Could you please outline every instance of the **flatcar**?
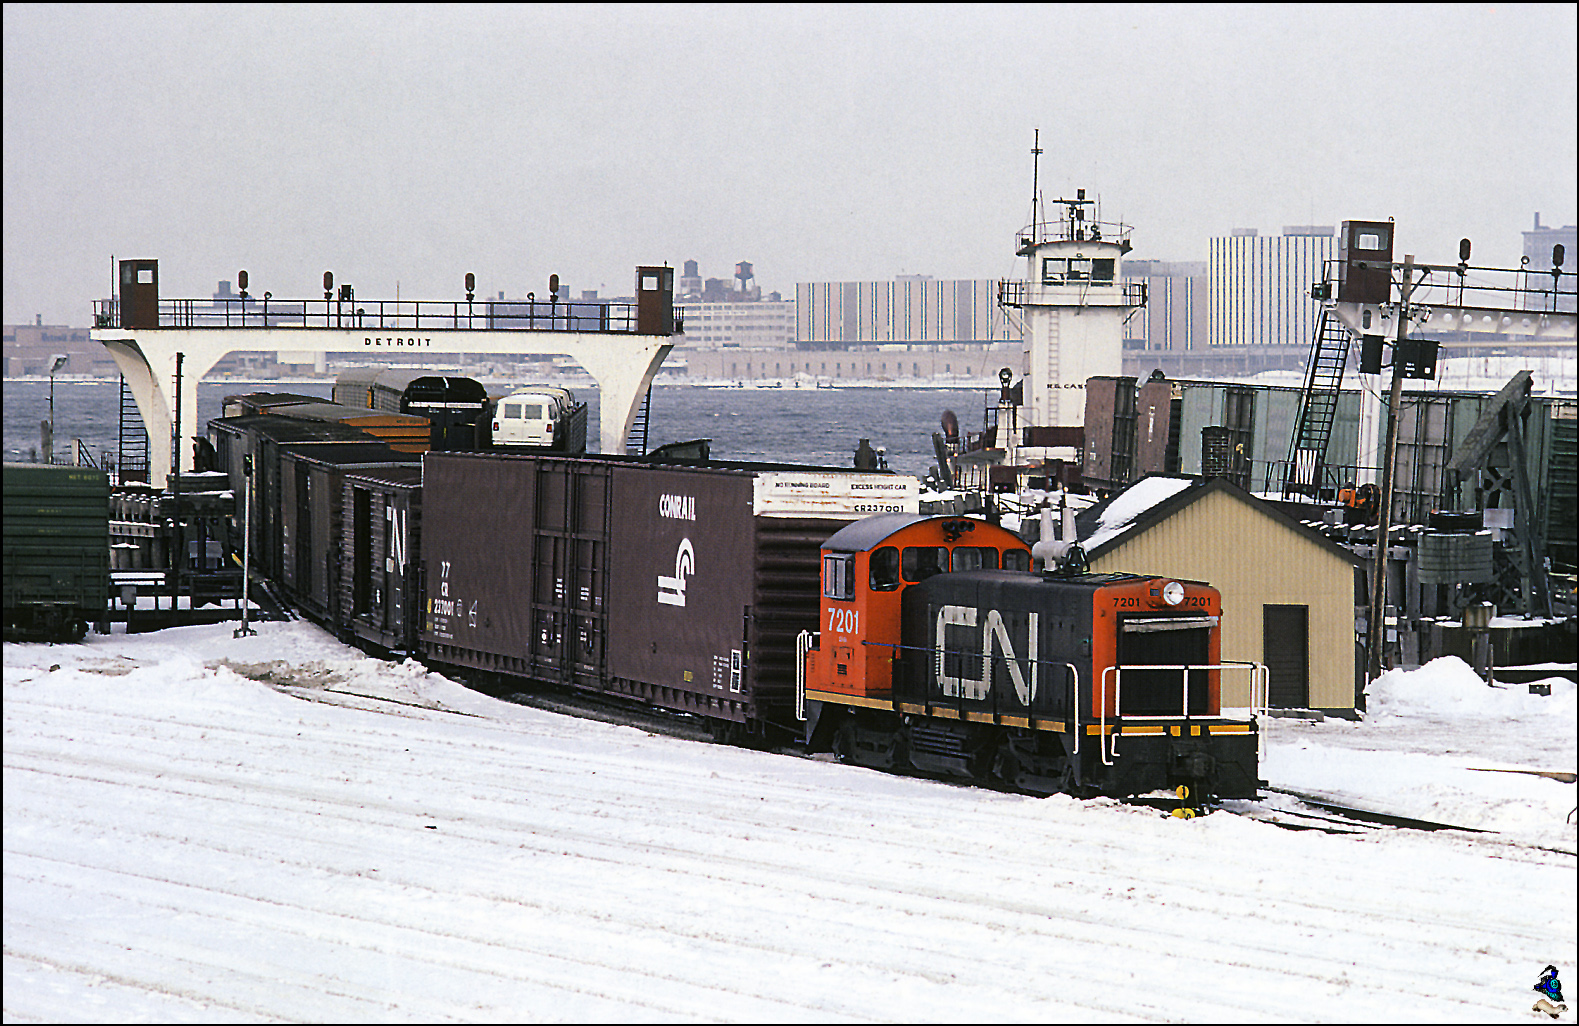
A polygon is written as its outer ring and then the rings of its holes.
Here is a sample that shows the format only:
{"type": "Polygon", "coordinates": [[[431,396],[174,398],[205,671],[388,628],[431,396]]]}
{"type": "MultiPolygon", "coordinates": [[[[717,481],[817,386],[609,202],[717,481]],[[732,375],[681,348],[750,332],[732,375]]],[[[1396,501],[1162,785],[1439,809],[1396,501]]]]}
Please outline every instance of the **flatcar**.
{"type": "Polygon", "coordinates": [[[521,387],[498,399],[490,401],[489,412],[479,423],[480,429],[486,425],[487,444],[478,447],[520,451],[535,449],[573,455],[586,453],[587,403],[577,401],[569,389],[551,385],[531,385],[521,387]]]}
{"type": "Polygon", "coordinates": [[[224,397],[225,418],[259,414],[271,414],[295,420],[345,424],[386,443],[397,451],[420,454],[430,449],[432,430],[429,418],[421,415],[399,413],[340,403],[325,402],[321,399],[287,393],[252,393],[224,397]]]}
{"type": "Polygon", "coordinates": [[[963,518],[876,517],[841,530],[822,545],[820,636],[803,638],[802,700],[807,745],[853,763],[1002,782],[1031,792],[1130,795],[1183,786],[1194,797],[1254,797],[1258,783],[1258,735],[1255,720],[1235,720],[1220,714],[1221,673],[1247,671],[1259,684],[1265,672],[1252,664],[1227,666],[1220,659],[1221,597],[1205,583],[1132,575],[1030,573],[1029,553],[1015,536],[963,518]]]}

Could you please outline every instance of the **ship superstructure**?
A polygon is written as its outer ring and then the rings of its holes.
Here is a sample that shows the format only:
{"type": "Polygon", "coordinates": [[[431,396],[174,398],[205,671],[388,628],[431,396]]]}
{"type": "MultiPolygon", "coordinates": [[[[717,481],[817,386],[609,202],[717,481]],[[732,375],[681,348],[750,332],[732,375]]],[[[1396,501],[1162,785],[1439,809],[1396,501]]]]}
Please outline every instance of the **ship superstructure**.
{"type": "Polygon", "coordinates": [[[1085,383],[1089,377],[1122,374],[1122,341],[1125,321],[1146,302],[1145,284],[1123,282],[1122,260],[1131,249],[1128,224],[1101,221],[1095,204],[1081,188],[1073,199],[1048,200],[1049,219],[1036,219],[1018,234],[1016,253],[1027,261],[1025,278],[999,282],[999,304],[1019,310],[1024,326],[1025,351],[1021,427],[1061,427],[1082,425],[1085,411],[1085,383]]]}

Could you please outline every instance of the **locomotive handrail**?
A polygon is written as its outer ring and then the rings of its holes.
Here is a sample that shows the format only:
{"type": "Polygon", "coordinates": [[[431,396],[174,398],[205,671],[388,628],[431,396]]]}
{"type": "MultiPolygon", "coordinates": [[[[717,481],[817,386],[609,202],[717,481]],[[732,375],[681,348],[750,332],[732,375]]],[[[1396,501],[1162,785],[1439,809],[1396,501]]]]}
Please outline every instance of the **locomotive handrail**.
{"type": "Polygon", "coordinates": [[[820,633],[803,630],[797,636],[796,688],[795,711],[797,720],[802,722],[806,720],[805,706],[806,702],[806,686],[805,659],[812,647],[813,639],[820,639],[820,633]]]}
{"type": "Polygon", "coordinates": [[[1079,675],[1078,668],[1071,663],[1063,664],[1070,669],[1073,678],[1072,683],[1071,713],[1073,738],[1073,755],[1078,756],[1080,749],[1079,694],[1079,675]]]}
{"type": "MultiPolygon", "coordinates": [[[[1215,671],[1244,669],[1250,672],[1251,722],[1256,722],[1256,709],[1264,709],[1269,687],[1269,672],[1263,664],[1247,661],[1225,661],[1218,664],[1135,664],[1103,667],[1101,700],[1099,711],[1099,743],[1103,764],[1113,766],[1109,755],[1116,759],[1117,730],[1110,736],[1107,730],[1107,687],[1110,673],[1113,681],[1113,722],[1119,726],[1126,717],[1121,709],[1122,670],[1182,670],[1183,693],[1180,714],[1133,714],[1128,718],[1154,720],[1176,720],[1187,721],[1191,718],[1188,699],[1189,671],[1194,670],[1215,671]],[[1256,702],[1258,693],[1263,697],[1261,705],[1256,702]]],[[[1258,757],[1264,754],[1264,743],[1257,729],[1258,757]]],[[[1219,712],[1215,718],[1228,719],[1219,712]]]]}

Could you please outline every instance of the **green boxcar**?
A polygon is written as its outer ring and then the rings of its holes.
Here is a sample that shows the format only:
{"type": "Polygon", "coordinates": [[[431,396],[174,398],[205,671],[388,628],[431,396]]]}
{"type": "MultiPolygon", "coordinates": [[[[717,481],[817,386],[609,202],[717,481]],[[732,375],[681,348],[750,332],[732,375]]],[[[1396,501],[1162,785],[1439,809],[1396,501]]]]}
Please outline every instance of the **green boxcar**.
{"type": "Polygon", "coordinates": [[[5,462],[3,470],[3,583],[4,635],[6,639],[80,640],[90,624],[104,620],[109,603],[109,482],[107,472],[90,468],[5,462]]]}

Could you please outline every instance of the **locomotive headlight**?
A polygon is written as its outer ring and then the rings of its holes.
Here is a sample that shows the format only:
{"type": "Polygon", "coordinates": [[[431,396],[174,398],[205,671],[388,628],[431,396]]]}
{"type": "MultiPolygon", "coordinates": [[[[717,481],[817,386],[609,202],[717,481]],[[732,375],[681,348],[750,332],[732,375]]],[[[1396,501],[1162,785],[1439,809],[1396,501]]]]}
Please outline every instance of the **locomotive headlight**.
{"type": "Polygon", "coordinates": [[[1171,606],[1175,606],[1181,603],[1185,596],[1185,590],[1182,584],[1176,581],[1170,581],[1162,588],[1162,597],[1165,603],[1171,606]]]}

